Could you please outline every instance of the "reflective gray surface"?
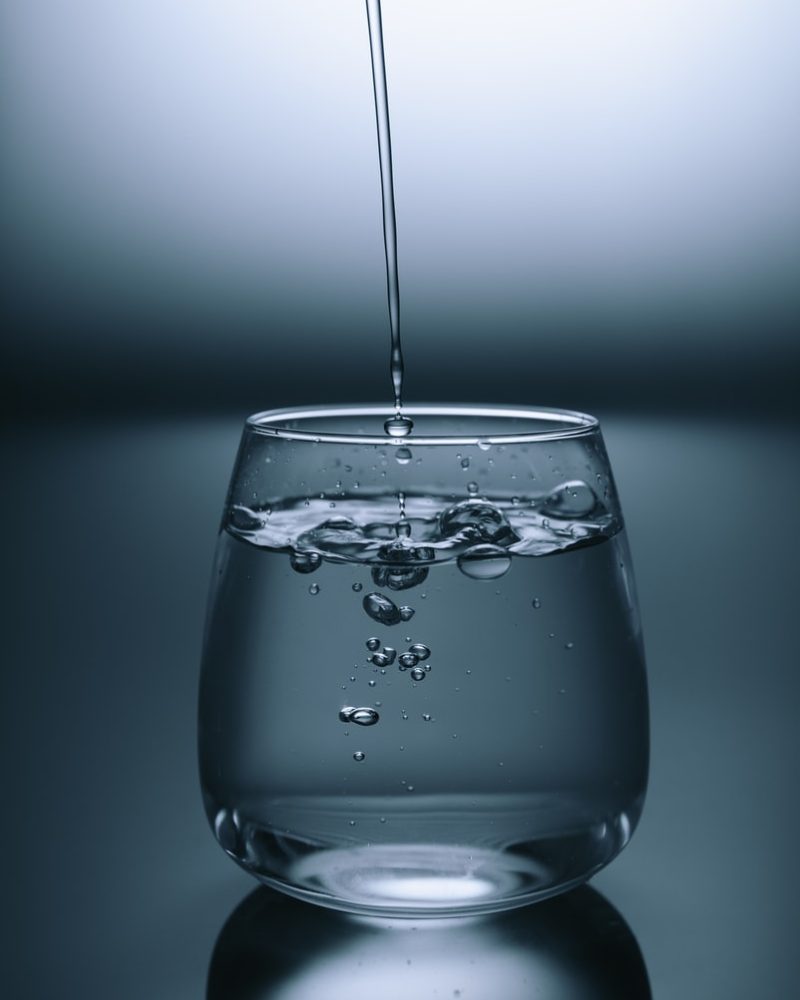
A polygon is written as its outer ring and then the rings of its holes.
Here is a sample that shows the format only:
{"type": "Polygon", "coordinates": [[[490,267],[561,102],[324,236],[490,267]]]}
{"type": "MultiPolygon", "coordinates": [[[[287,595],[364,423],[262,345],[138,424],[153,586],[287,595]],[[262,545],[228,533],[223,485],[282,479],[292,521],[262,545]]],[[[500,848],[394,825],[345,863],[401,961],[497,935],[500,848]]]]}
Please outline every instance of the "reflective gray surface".
{"type": "MultiPolygon", "coordinates": [[[[255,885],[214,844],[201,810],[195,763],[196,684],[205,597],[218,520],[241,426],[239,419],[84,426],[50,423],[2,432],[3,508],[6,538],[3,610],[2,725],[4,890],[3,993],[13,998],[202,998],[215,943],[230,914],[255,885]]],[[[653,731],[651,786],[642,823],[627,851],[593,883],[623,916],[642,951],[654,997],[707,1000],[791,996],[797,969],[794,944],[797,922],[795,845],[798,676],[795,638],[797,541],[791,530],[800,484],[796,460],[796,428],[763,424],[607,419],[602,421],[626,516],[635,560],[649,660],[653,731]]],[[[475,952],[504,975],[531,955],[524,933],[503,938],[502,929],[475,952]]],[[[314,959],[319,914],[309,910],[308,972],[314,959]]],[[[291,925],[298,934],[304,911],[292,903],[291,925]]]]}

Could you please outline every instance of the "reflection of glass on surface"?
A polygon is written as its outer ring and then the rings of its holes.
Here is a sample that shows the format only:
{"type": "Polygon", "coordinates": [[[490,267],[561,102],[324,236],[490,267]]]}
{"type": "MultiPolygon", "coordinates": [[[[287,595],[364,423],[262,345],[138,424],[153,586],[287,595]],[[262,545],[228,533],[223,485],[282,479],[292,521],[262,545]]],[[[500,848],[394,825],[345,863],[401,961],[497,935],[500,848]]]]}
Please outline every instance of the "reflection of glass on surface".
{"type": "Polygon", "coordinates": [[[635,937],[618,912],[597,891],[585,887],[535,906],[496,915],[421,921],[355,917],[308,906],[261,888],[246,898],[231,915],[218,936],[209,969],[207,1000],[376,1000],[444,1000],[461,997],[465,1000],[636,1000],[651,1000],[646,968],[635,937]]]}

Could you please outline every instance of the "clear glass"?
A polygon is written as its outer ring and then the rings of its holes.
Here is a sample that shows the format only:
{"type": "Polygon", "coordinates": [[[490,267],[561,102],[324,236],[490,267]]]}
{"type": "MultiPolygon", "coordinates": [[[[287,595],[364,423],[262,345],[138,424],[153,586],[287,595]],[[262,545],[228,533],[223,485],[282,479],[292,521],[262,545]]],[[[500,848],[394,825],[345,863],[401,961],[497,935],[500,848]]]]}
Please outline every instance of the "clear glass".
{"type": "Polygon", "coordinates": [[[206,811],[220,845],[240,865],[266,884],[306,900],[354,912],[420,917],[495,911],[542,899],[581,883],[609,862],[626,844],[641,814],[648,768],[648,716],[645,672],[632,571],[617,495],[598,423],[593,417],[567,411],[436,405],[405,407],[415,426],[410,437],[398,440],[384,435],[385,405],[283,410],[255,415],[246,424],[225,507],[212,581],[202,669],[199,721],[200,772],[206,811]]]}

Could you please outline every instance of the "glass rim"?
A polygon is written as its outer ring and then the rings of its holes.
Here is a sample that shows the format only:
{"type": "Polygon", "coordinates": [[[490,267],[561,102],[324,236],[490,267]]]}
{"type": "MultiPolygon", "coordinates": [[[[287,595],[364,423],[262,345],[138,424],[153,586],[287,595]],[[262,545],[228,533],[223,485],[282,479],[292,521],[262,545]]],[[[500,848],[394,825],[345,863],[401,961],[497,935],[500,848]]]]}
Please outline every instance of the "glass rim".
{"type": "Polygon", "coordinates": [[[282,421],[293,420],[309,421],[343,417],[372,417],[388,419],[396,414],[394,408],[385,404],[343,404],[319,406],[300,406],[261,411],[246,418],[246,429],[258,434],[279,439],[351,445],[493,445],[546,442],[589,436],[600,428],[597,417],[578,411],[548,407],[530,407],[506,405],[436,403],[403,405],[402,414],[413,419],[436,416],[539,421],[553,426],[528,431],[518,430],[508,433],[481,433],[438,435],[422,435],[412,432],[404,437],[394,437],[384,434],[335,433],[282,426],[282,421]]]}

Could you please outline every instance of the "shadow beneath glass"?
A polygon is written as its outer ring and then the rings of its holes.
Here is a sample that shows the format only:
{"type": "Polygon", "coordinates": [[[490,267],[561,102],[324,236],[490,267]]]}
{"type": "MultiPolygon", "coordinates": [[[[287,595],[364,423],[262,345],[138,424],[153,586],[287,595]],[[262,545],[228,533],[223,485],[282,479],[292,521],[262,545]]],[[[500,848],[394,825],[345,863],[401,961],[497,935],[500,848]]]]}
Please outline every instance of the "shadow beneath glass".
{"type": "Polygon", "coordinates": [[[482,917],[424,920],[393,920],[356,917],[312,906],[260,887],[234,910],[219,934],[209,968],[206,1000],[373,1000],[461,998],[475,1000],[652,1000],[645,964],[634,935],[618,912],[597,891],[584,886],[563,896],[525,908],[482,917]]]}

